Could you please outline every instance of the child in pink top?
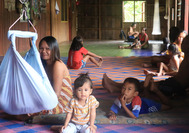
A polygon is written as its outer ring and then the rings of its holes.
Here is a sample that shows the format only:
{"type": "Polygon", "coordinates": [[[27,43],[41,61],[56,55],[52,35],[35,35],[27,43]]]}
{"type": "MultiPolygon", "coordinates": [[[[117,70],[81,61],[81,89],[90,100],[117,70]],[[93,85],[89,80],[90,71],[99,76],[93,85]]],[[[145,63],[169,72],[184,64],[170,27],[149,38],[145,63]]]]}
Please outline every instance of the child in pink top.
{"type": "Polygon", "coordinates": [[[95,54],[89,51],[83,47],[83,40],[81,36],[76,36],[73,40],[69,51],[68,60],[67,64],[69,68],[73,69],[77,69],[84,68],[86,64],[87,61],[89,60],[97,66],[100,67],[103,61],[102,57],[95,54]],[[99,61],[98,61],[93,57],[95,57],[99,58],[99,61]]]}

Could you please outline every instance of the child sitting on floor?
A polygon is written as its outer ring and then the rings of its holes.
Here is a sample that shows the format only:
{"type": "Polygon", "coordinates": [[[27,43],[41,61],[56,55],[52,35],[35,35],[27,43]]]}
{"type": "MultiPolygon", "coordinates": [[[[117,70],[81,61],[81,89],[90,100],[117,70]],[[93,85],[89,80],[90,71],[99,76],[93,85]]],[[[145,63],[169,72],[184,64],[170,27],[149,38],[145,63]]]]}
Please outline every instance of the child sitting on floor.
{"type": "MultiPolygon", "coordinates": [[[[168,109],[170,107],[167,105],[158,103],[152,100],[145,98],[141,98],[137,95],[139,95],[140,83],[138,79],[134,78],[126,78],[123,85],[122,89],[121,94],[114,102],[114,103],[111,107],[111,111],[109,112],[108,117],[111,120],[116,120],[116,114],[117,114],[122,110],[130,117],[135,119],[140,116],[138,115],[141,114],[155,112],[162,110],[168,109]]],[[[167,101],[166,97],[164,97],[160,91],[152,86],[150,86],[151,91],[152,91],[157,94],[162,101],[167,101]]],[[[148,77],[147,80],[149,80],[144,82],[145,87],[149,86],[151,78],[148,77]]]]}
{"type": "Polygon", "coordinates": [[[182,63],[183,58],[181,57],[180,56],[177,48],[175,44],[170,44],[168,48],[168,54],[170,59],[168,64],[166,65],[165,63],[161,62],[160,61],[159,68],[159,72],[155,72],[149,71],[145,69],[144,72],[145,75],[149,74],[153,74],[155,76],[169,75],[172,76],[178,72],[181,61],[182,63]]]}
{"type": "Polygon", "coordinates": [[[96,115],[96,109],[99,105],[99,103],[93,95],[91,95],[92,91],[92,81],[88,75],[88,73],[84,74],[80,74],[80,76],[75,80],[74,85],[74,96],[69,103],[66,108],[67,115],[65,121],[64,125],[61,130],[61,133],[75,133],[79,132],[84,133],[91,133],[89,132],[95,133],[97,128],[94,124],[95,119],[96,115]],[[71,119],[71,123],[70,121],[71,119]]]}
{"type": "Polygon", "coordinates": [[[103,61],[102,57],[95,54],[91,52],[84,48],[83,44],[83,40],[81,36],[76,36],[73,40],[70,48],[68,56],[68,60],[67,64],[69,68],[74,69],[78,69],[83,68],[85,67],[88,60],[89,60],[97,66],[99,67],[101,66],[103,61]],[[97,61],[95,58],[95,57],[100,59],[97,61]]]}
{"type": "Polygon", "coordinates": [[[118,46],[119,49],[141,49],[141,44],[139,39],[137,38],[135,38],[133,43],[131,45],[127,46],[118,46]]]}

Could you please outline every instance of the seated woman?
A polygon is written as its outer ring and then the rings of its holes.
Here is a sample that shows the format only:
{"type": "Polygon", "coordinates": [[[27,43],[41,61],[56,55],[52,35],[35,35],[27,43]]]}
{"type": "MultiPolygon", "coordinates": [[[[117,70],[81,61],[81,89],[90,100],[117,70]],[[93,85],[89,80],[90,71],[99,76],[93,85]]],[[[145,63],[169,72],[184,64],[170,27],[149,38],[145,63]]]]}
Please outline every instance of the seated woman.
{"type": "Polygon", "coordinates": [[[179,53],[180,51],[180,55],[183,59],[184,57],[184,53],[182,52],[181,45],[184,38],[186,37],[187,33],[187,32],[183,30],[184,31],[181,31],[179,35],[175,41],[172,43],[175,44],[177,46],[179,53]]]}
{"type": "Polygon", "coordinates": [[[129,29],[128,36],[128,40],[129,42],[133,42],[134,41],[137,36],[138,38],[139,32],[134,30],[136,29],[136,23],[132,23],[132,24],[129,29]]]}
{"type": "Polygon", "coordinates": [[[64,113],[64,108],[70,100],[72,97],[73,92],[72,94],[71,80],[69,72],[67,67],[60,58],[59,46],[58,45],[57,41],[54,37],[50,36],[47,36],[42,39],[39,44],[39,51],[44,67],[48,77],[55,92],[58,98],[59,103],[58,104],[54,109],[40,112],[40,114],[57,114],[64,113]]]}
{"type": "Polygon", "coordinates": [[[149,46],[148,41],[149,39],[147,33],[146,34],[147,28],[143,27],[141,32],[138,37],[139,37],[139,38],[141,45],[141,49],[147,49],[149,46]]]}
{"type": "Polygon", "coordinates": [[[40,112],[32,114],[18,115],[13,116],[11,115],[6,116],[4,117],[10,119],[15,119],[25,121],[26,119],[26,122],[31,123],[34,116],[48,114],[59,114],[64,113],[64,109],[65,107],[72,97],[72,93],[71,80],[69,73],[69,72],[66,66],[60,58],[59,46],[58,45],[57,41],[54,37],[50,36],[49,36],[42,38],[39,44],[39,51],[42,61],[44,67],[51,84],[58,98],[58,103],[56,107],[54,109],[50,110],[44,110],[40,112]]]}

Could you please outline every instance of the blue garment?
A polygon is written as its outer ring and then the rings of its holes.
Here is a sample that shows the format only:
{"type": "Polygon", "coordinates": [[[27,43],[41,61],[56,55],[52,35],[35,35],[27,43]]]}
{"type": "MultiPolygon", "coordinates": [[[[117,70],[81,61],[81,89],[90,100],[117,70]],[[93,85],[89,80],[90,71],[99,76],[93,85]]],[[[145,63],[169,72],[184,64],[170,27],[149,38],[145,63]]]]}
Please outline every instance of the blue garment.
{"type": "Polygon", "coordinates": [[[129,39],[135,39],[135,36],[131,35],[133,36],[128,36],[129,39]]]}
{"type": "MultiPolygon", "coordinates": [[[[131,110],[133,114],[137,117],[139,117],[139,114],[142,114],[155,112],[160,111],[161,107],[161,104],[149,99],[145,98],[140,98],[139,96],[135,96],[137,97],[133,98],[132,102],[127,104],[126,102],[126,107],[130,110],[131,110]]],[[[123,109],[124,110],[121,105],[121,103],[119,99],[117,98],[114,102],[114,103],[111,107],[111,111],[112,111],[117,114],[119,113],[119,111],[123,109]]]]}
{"type": "Polygon", "coordinates": [[[8,33],[8,39],[12,42],[5,56],[4,57],[0,67],[0,109],[4,110],[6,113],[15,115],[22,114],[34,113],[39,112],[43,110],[49,110],[55,108],[58,103],[57,95],[55,93],[52,87],[45,71],[42,64],[39,53],[36,47],[35,43],[37,39],[37,33],[29,32],[25,31],[10,30],[8,33]],[[16,49],[16,45],[15,43],[16,37],[25,38],[32,38],[32,44],[31,49],[27,52],[25,57],[23,59],[16,49]]]}
{"type": "Polygon", "coordinates": [[[82,64],[81,68],[85,68],[86,66],[86,62],[82,60],[81,59],[82,64]]]}

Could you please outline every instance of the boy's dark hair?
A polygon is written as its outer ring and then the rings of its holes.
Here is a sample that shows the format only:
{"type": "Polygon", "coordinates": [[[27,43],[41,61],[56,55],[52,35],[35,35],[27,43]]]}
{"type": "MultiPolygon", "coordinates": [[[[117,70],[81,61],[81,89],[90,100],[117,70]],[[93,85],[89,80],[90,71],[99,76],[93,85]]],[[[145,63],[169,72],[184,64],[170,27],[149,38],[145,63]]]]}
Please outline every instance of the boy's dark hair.
{"type": "Polygon", "coordinates": [[[76,51],[80,50],[83,46],[83,41],[82,37],[78,35],[79,36],[76,36],[73,40],[71,45],[70,50],[76,51]]]}
{"type": "Polygon", "coordinates": [[[140,81],[139,80],[135,78],[129,77],[128,79],[127,77],[124,81],[124,84],[127,83],[127,82],[135,85],[135,91],[139,91],[140,87],[140,81]]]}
{"type": "Polygon", "coordinates": [[[79,88],[80,87],[82,87],[85,82],[89,82],[90,84],[90,88],[93,89],[93,85],[92,81],[89,76],[88,73],[89,72],[85,73],[80,73],[78,78],[74,81],[74,88],[75,90],[79,88]]]}
{"type": "Polygon", "coordinates": [[[179,53],[176,45],[174,44],[170,44],[168,48],[168,50],[172,52],[173,56],[174,55],[179,53]]]}

